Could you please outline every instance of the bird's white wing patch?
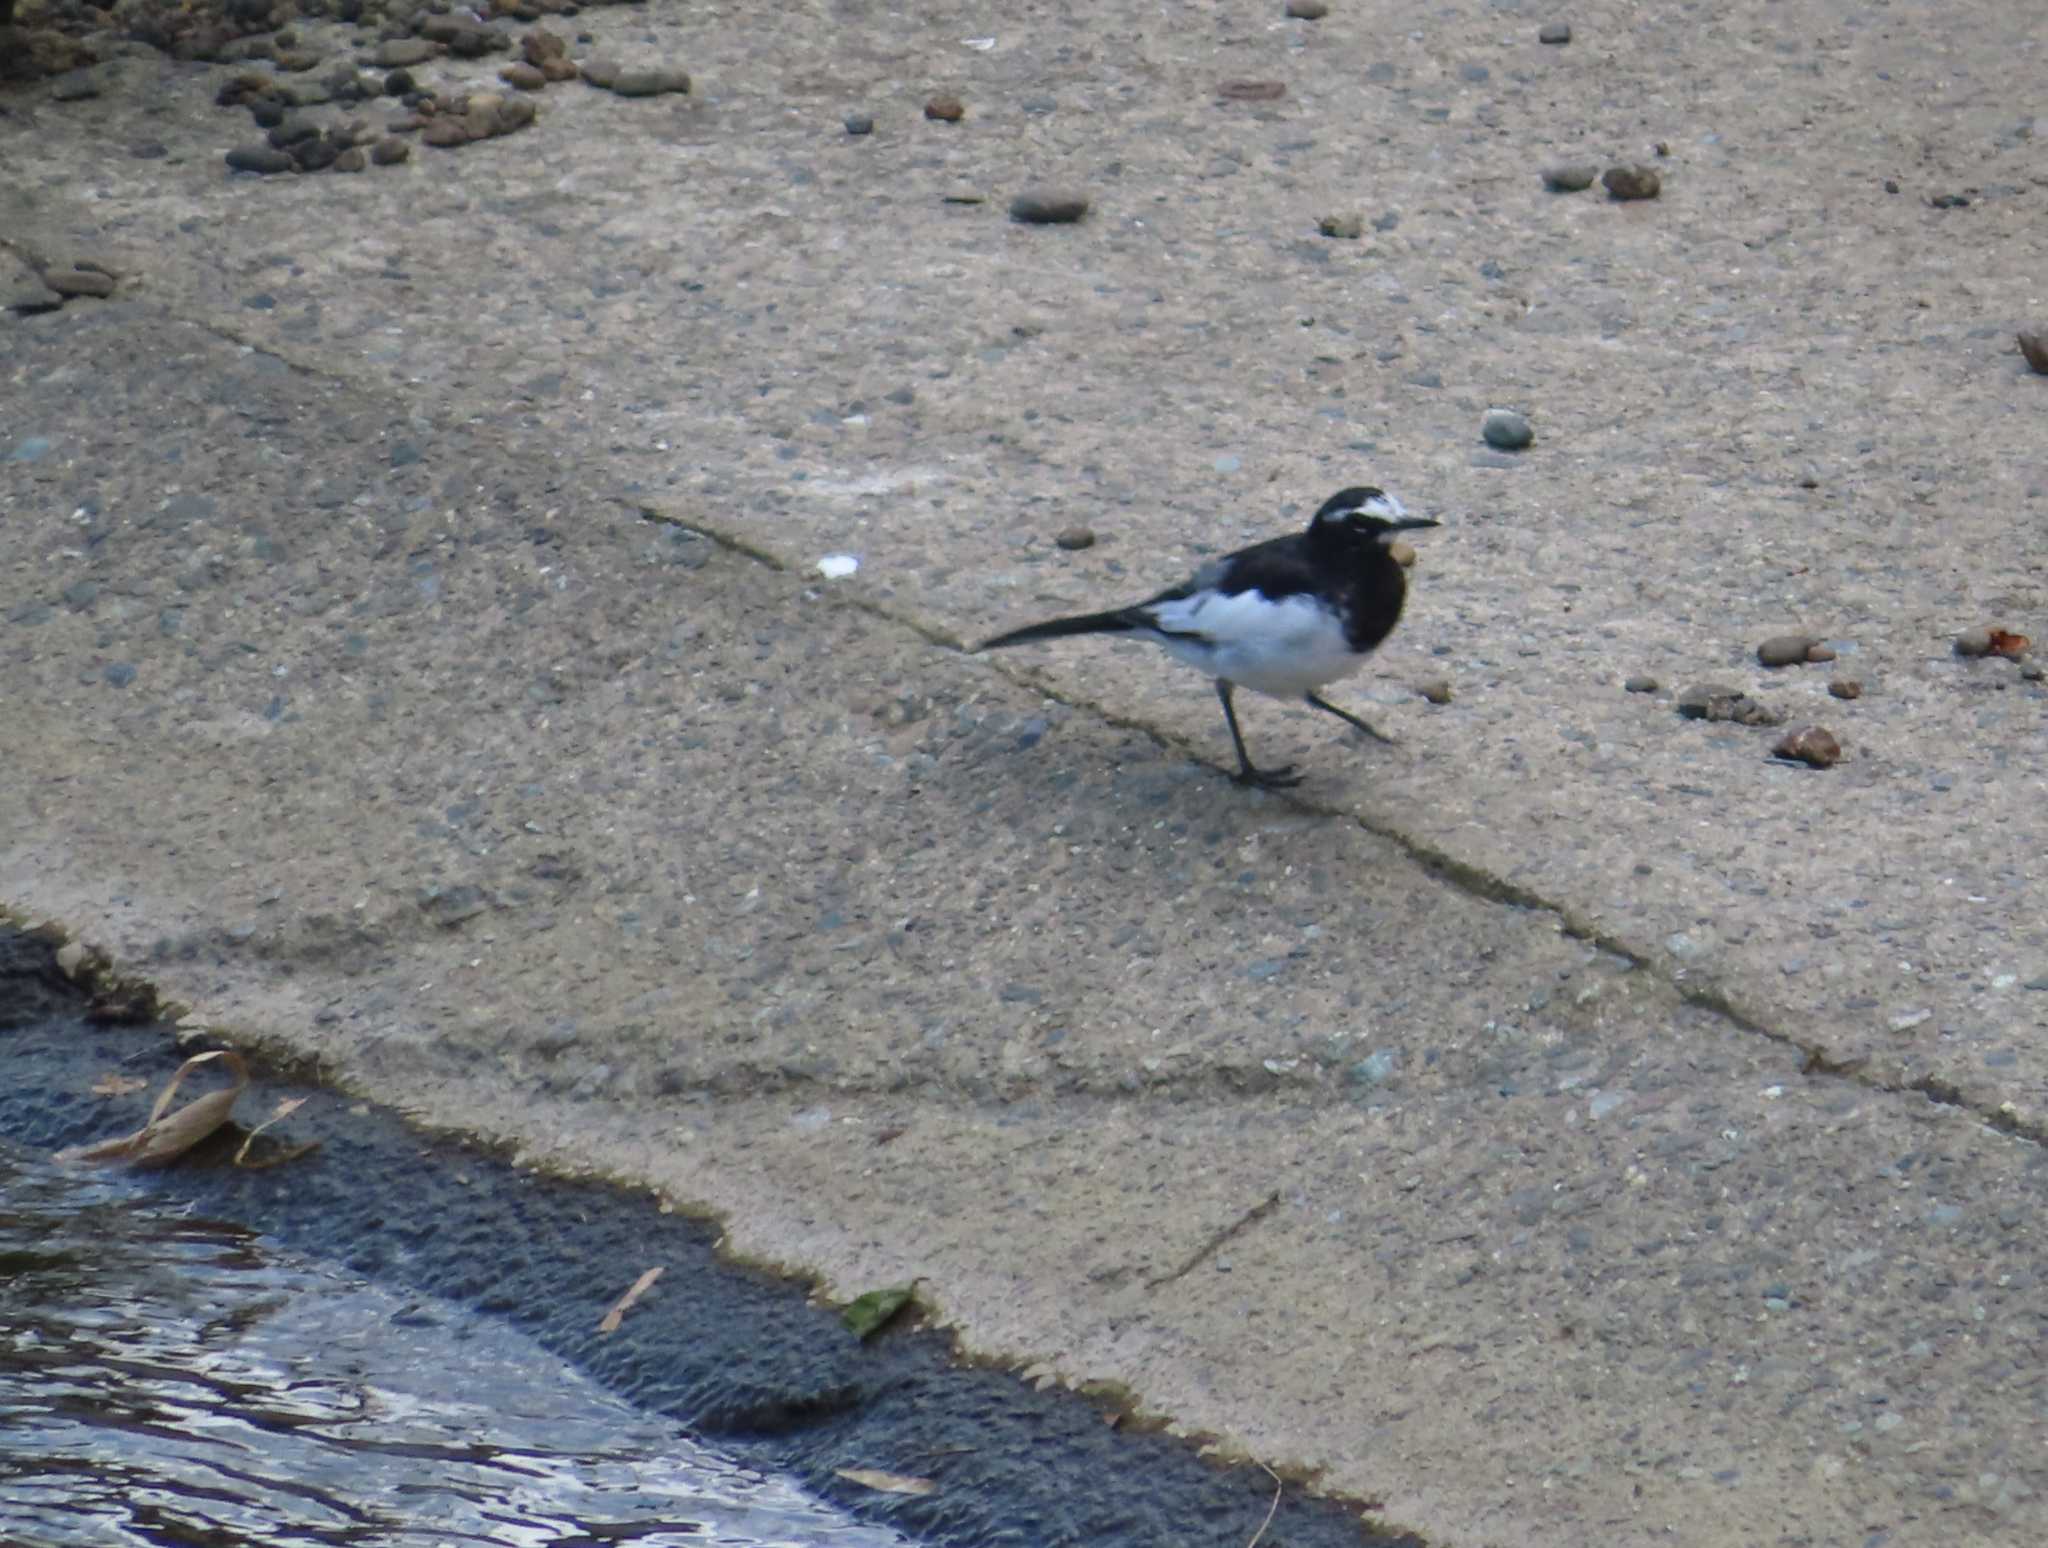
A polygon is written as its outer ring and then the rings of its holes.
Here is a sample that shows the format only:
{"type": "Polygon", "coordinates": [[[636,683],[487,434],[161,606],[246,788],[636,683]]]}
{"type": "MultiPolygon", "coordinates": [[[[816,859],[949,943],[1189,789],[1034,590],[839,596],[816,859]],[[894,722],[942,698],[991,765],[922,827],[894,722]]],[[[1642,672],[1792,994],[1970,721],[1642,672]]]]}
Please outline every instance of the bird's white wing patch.
{"type": "Polygon", "coordinates": [[[1210,675],[1229,680],[1251,690],[1290,698],[1352,672],[1364,658],[1351,650],[1338,616],[1305,594],[1273,601],[1255,590],[1230,595],[1210,592],[1155,604],[1148,610],[1157,621],[1163,647],[1178,659],[1210,675]]]}

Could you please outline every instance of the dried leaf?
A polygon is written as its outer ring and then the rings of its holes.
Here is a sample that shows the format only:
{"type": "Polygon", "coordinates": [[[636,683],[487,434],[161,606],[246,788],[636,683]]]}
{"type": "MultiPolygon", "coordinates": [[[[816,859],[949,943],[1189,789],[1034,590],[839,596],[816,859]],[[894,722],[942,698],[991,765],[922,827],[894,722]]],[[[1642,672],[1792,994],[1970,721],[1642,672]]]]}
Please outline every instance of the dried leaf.
{"type": "Polygon", "coordinates": [[[870,1291],[858,1297],[842,1311],[842,1323],[863,1342],[870,1340],[892,1323],[912,1300],[918,1280],[913,1280],[909,1284],[870,1291]]]}
{"type": "Polygon", "coordinates": [[[109,1072],[102,1075],[90,1088],[91,1094],[110,1098],[128,1095],[147,1087],[147,1081],[136,1077],[124,1076],[114,1072],[109,1072]]]}
{"type": "Polygon", "coordinates": [[[860,1468],[835,1469],[836,1476],[875,1491],[909,1495],[930,1495],[938,1485],[931,1479],[860,1468]]]}
{"type": "Polygon", "coordinates": [[[246,1065],[236,1051],[223,1049],[198,1054],[183,1063],[153,1105],[146,1125],[130,1135],[58,1153],[57,1160],[121,1161],[140,1168],[167,1165],[206,1139],[230,1119],[235,1101],[250,1080],[246,1065]],[[235,1083],[229,1088],[204,1094],[166,1116],[167,1109],[184,1078],[195,1069],[217,1059],[225,1060],[235,1083]]]}
{"type": "Polygon", "coordinates": [[[284,1156],[251,1164],[247,1160],[249,1149],[254,1140],[266,1129],[297,1111],[306,1102],[305,1096],[280,1099],[269,1118],[260,1123],[245,1136],[234,1157],[234,1166],[260,1169],[277,1164],[282,1160],[306,1153],[316,1146],[318,1142],[300,1147],[284,1156]]]}
{"type": "Polygon", "coordinates": [[[608,1335],[616,1331],[622,1323],[624,1314],[659,1280],[664,1271],[663,1266],[657,1266],[644,1271],[630,1288],[614,1303],[601,1320],[597,1330],[600,1335],[608,1335]]]}
{"type": "Polygon", "coordinates": [[[2031,643],[2029,637],[1994,627],[1990,632],[1990,641],[1988,653],[2010,658],[2017,658],[2025,654],[2031,643]]]}

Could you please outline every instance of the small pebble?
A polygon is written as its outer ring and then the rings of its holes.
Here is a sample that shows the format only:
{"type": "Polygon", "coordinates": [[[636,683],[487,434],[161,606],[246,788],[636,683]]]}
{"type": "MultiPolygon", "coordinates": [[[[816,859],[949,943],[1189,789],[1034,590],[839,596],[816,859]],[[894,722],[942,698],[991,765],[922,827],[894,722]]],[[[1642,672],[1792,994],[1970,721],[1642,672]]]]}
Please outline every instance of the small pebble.
{"type": "Polygon", "coordinates": [[[1971,628],[1960,633],[1954,639],[1954,650],[1959,656],[1972,657],[1996,655],[2017,659],[2025,655],[2031,643],[2029,637],[2014,633],[2001,626],[1971,628]]]}
{"type": "Polygon", "coordinates": [[[1539,29],[1538,38],[1540,44],[1557,46],[1569,44],[1572,38],[1572,29],[1568,22],[1551,22],[1543,24],[1539,29]]]}
{"type": "Polygon", "coordinates": [[[1589,164],[1564,164],[1544,168],[1541,174],[1544,183],[1551,190],[1557,192],[1578,192],[1590,187],[1599,175],[1599,167],[1589,164]]]}
{"type": "Polygon", "coordinates": [[[1863,691],[1862,685],[1858,679],[1837,677],[1828,683],[1828,691],[1833,697],[1843,700],[1854,700],[1860,698],[1863,691]]]}
{"type": "Polygon", "coordinates": [[[1428,702],[1439,705],[1451,703],[1453,696],[1452,685],[1448,679],[1436,678],[1427,680],[1417,685],[1417,691],[1428,702]]]}
{"type": "Polygon", "coordinates": [[[103,670],[103,676],[110,685],[119,688],[124,688],[133,683],[137,675],[137,669],[132,663],[117,662],[107,665],[103,670]]]}
{"type": "Polygon", "coordinates": [[[64,297],[86,296],[100,298],[111,296],[116,285],[112,276],[93,269],[75,267],[49,270],[43,276],[44,283],[52,290],[64,297]]]}
{"type": "Polygon", "coordinates": [[[1655,169],[1641,164],[1610,166],[1602,176],[1602,182],[1613,198],[1620,201],[1655,199],[1661,191],[1661,178],[1655,169]]]}
{"type": "Polygon", "coordinates": [[[1012,221],[1030,224],[1061,224],[1078,222],[1087,214],[1089,207],[1088,197],[1076,191],[1037,188],[1026,190],[1015,197],[1008,208],[1012,221]]]}
{"type": "Polygon", "coordinates": [[[1841,748],[1835,737],[1822,726],[1806,726],[1791,731],[1775,744],[1772,750],[1773,757],[1803,762],[1815,768],[1829,768],[1840,760],[1841,748]]]}
{"type": "Polygon", "coordinates": [[[2028,661],[2021,665],[2019,672],[2020,677],[2025,680],[2038,682],[2048,675],[2048,669],[2044,669],[2039,663],[2028,661]]]}
{"type": "Polygon", "coordinates": [[[1816,643],[1809,647],[1805,659],[1811,663],[1824,663],[1831,662],[1837,659],[1837,652],[1831,647],[1823,643],[1816,643]]]}
{"type": "Polygon", "coordinates": [[[644,97],[671,94],[688,94],[691,89],[691,78],[687,72],[675,67],[657,66],[619,70],[608,86],[615,94],[627,97],[644,97]]]}
{"type": "Polygon", "coordinates": [[[1637,694],[1648,694],[1658,692],[1661,685],[1656,677],[1645,675],[1635,675],[1627,678],[1623,685],[1626,692],[1637,694]]]}
{"type": "Polygon", "coordinates": [[[1768,638],[1756,648],[1757,659],[1763,666],[1775,668],[1806,662],[1809,658],[1809,653],[1819,642],[1813,637],[1795,634],[1786,634],[1768,638]]]}
{"type": "Polygon", "coordinates": [[[1811,490],[1819,487],[1820,480],[1816,470],[1810,468],[1801,472],[1795,481],[1797,486],[1802,489],[1811,490]]]}
{"type": "Polygon", "coordinates": [[[1073,525],[1056,534],[1055,542],[1059,548],[1069,551],[1080,551],[1093,546],[1097,540],[1096,535],[1091,528],[1084,525],[1073,525]]]}
{"type": "Polygon", "coordinates": [[[519,90],[534,91],[542,89],[547,82],[547,77],[541,69],[533,64],[522,61],[504,67],[499,71],[500,79],[519,90]]]}
{"type": "Polygon", "coordinates": [[[1328,14],[1327,0],[1287,0],[1285,14],[1288,18],[1306,20],[1321,20],[1328,14]]]}
{"type": "Polygon", "coordinates": [[[422,64],[434,58],[438,51],[436,44],[421,38],[403,38],[383,41],[372,56],[375,66],[388,70],[403,68],[422,64]]]}
{"type": "Polygon", "coordinates": [[[229,169],[264,174],[290,172],[294,166],[293,158],[286,152],[268,144],[258,144],[234,148],[226,153],[225,160],[229,169]]]}
{"type": "Polygon", "coordinates": [[[956,95],[942,94],[930,98],[924,106],[924,116],[929,120],[949,123],[958,121],[964,116],[965,106],[956,95]]]}
{"type": "Polygon", "coordinates": [[[389,165],[403,162],[409,157],[410,145],[402,139],[387,136],[377,142],[370,152],[371,160],[378,165],[389,165]]]}
{"type": "Polygon", "coordinates": [[[1723,721],[1756,726],[1780,725],[1785,717],[1782,711],[1775,710],[1752,698],[1740,689],[1730,686],[1710,683],[1688,687],[1679,694],[1675,704],[1676,711],[1681,717],[1715,722],[1723,721]]]}
{"type": "Polygon", "coordinates": [[[347,173],[363,172],[368,164],[368,154],[360,147],[353,146],[339,152],[334,162],[334,170],[347,173]]]}
{"type": "Polygon", "coordinates": [[[2023,330],[2016,335],[2019,348],[2028,365],[2037,373],[2048,374],[2048,330],[2023,330]]]}
{"type": "Polygon", "coordinates": [[[1354,213],[1335,213],[1322,216],[1318,222],[1318,230],[1325,237],[1344,240],[1355,240],[1361,237],[1364,227],[1363,217],[1354,213]]]}
{"type": "Polygon", "coordinates": [[[858,137],[872,134],[874,127],[874,119],[866,113],[853,113],[847,115],[843,121],[845,132],[850,136],[858,137]]]}
{"type": "Polygon", "coordinates": [[[1482,439],[1490,446],[1503,451],[1517,451],[1528,447],[1534,439],[1533,429],[1527,417],[1516,411],[1500,408],[1487,410],[1482,421],[1482,439]]]}
{"type": "Polygon", "coordinates": [[[1217,88],[1217,95],[1224,100],[1244,102],[1265,101],[1278,101],[1286,95],[1286,85],[1279,81],[1235,79],[1221,82],[1217,88]]]}

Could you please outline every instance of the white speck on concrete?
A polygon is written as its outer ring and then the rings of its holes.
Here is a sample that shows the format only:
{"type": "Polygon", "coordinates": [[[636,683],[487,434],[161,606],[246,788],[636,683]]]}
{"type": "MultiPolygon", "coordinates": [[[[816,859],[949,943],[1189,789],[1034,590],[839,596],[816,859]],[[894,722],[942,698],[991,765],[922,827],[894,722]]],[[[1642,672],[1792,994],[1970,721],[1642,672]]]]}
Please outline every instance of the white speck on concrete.
{"type": "Polygon", "coordinates": [[[843,554],[826,555],[818,561],[816,568],[826,579],[841,579],[852,575],[859,569],[859,561],[855,556],[843,554]]]}

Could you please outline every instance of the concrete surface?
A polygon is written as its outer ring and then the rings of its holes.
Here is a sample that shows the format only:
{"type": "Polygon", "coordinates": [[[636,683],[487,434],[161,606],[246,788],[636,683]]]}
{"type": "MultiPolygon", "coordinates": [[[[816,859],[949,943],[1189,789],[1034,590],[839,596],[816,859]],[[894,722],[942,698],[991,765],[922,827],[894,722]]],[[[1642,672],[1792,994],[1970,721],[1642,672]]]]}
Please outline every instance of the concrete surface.
{"type": "Polygon", "coordinates": [[[1056,4],[904,15],[855,6],[586,12],[599,47],[687,64],[700,95],[645,103],[555,86],[532,131],[353,178],[228,179],[218,157],[249,125],[209,104],[219,71],[130,57],[98,100],[9,99],[0,233],[45,256],[86,247],[124,274],[115,300],[5,324],[0,425],[0,488],[11,565],[0,578],[9,772],[0,811],[0,901],[65,925],[204,1019],[419,1112],[726,1212],[735,1251],[815,1273],[841,1294],[919,1273],[968,1346],[1069,1381],[1122,1383],[1174,1424],[1290,1466],[1443,1543],[2037,1543],[2044,1532],[2040,1199],[2047,1007],[2040,684],[1949,651],[1954,631],[1993,622],[2039,636],[2048,395],[2010,341],[2041,310],[2046,169],[2029,123],[2043,50],[2024,7],[1760,4],[1575,8],[1569,47],[1538,47],[1534,9],[1338,7],[1320,24],[1203,5],[1119,18],[1056,4]],[[1346,687],[1403,746],[1357,746],[1308,714],[1254,702],[1246,729],[1261,757],[1310,767],[1298,801],[1239,792],[1208,688],[1137,650],[1076,645],[985,661],[950,647],[1049,610],[1134,596],[1366,477],[1431,514],[1408,620],[1372,670],[1346,687]],[[1678,720],[1674,690],[1729,679],[1841,736],[1848,758],[1822,773],[1767,762],[1768,732],[1678,720]],[[1667,146],[1657,202],[1545,193],[1542,164],[1650,156],[1667,146]],[[1012,226],[1008,195],[1042,181],[1093,194],[1080,227],[1012,226]],[[1795,626],[1836,645],[1837,667],[1756,668],[1753,646],[1795,626]],[[1539,439],[1512,459],[1478,442],[1488,405],[1528,411],[1539,439]],[[1279,103],[1218,103],[1231,78],[1285,80],[1279,103]],[[967,100],[958,126],[919,117],[936,88],[967,100]],[[1358,243],[1315,235],[1339,211],[1368,217],[1358,243]],[[1075,555],[1050,540],[1078,520],[1103,540],[1075,555]]]}

